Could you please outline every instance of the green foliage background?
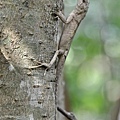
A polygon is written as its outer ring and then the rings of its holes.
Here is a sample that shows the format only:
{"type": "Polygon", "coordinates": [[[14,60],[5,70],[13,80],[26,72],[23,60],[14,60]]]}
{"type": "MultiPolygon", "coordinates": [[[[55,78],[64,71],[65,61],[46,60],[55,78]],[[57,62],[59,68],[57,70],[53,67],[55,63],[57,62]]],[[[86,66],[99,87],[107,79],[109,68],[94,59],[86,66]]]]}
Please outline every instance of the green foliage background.
{"type": "MultiPolygon", "coordinates": [[[[79,119],[84,120],[88,120],[88,118],[91,120],[106,120],[107,118],[107,114],[108,114],[113,103],[118,99],[118,95],[117,93],[120,87],[119,80],[119,75],[120,69],[118,64],[120,64],[119,62],[120,56],[120,25],[120,1],[106,0],[90,0],[89,10],[86,17],[85,18],[80,26],[72,43],[72,45],[68,56],[66,61],[64,73],[65,73],[66,86],[68,91],[68,96],[70,100],[69,105],[70,105],[72,110],[77,114],[77,117],[81,116],[80,117],[79,119]],[[118,89],[112,93],[114,83],[116,86],[116,81],[118,84],[118,89]]],[[[73,9],[75,5],[77,0],[66,0],[64,1],[65,5],[65,11],[67,15],[73,9]]]]}

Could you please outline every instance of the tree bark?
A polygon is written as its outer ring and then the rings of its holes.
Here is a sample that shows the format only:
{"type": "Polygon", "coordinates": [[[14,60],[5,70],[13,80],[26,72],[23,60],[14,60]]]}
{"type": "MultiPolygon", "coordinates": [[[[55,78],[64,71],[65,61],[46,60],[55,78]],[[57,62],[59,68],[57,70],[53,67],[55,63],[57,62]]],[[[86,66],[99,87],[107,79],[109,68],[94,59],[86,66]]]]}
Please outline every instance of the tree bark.
{"type": "MultiPolygon", "coordinates": [[[[16,1],[10,0],[0,0],[0,119],[3,120],[11,119],[12,120],[56,120],[55,90],[55,84],[56,70],[54,65],[50,69],[45,72],[45,68],[42,67],[34,69],[27,69],[31,66],[38,65],[37,61],[49,63],[49,62],[53,56],[56,49],[57,43],[60,37],[61,31],[61,22],[52,15],[52,11],[54,10],[56,6],[62,8],[63,4],[63,0],[14,0],[16,1]]],[[[64,106],[63,97],[62,98],[61,106],[64,106]]],[[[58,117],[57,120],[63,120],[63,118],[58,117]]],[[[63,89],[63,87],[60,86],[60,89],[63,89]]],[[[61,96],[63,96],[60,91],[61,96]]]]}

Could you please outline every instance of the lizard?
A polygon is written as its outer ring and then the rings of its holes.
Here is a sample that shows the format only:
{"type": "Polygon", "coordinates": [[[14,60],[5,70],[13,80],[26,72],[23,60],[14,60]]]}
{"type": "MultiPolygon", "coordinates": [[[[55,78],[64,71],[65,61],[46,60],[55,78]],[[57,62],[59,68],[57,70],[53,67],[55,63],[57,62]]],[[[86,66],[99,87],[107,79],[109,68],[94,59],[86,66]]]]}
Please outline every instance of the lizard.
{"type": "Polygon", "coordinates": [[[70,14],[66,20],[66,18],[61,11],[57,11],[55,14],[63,21],[64,25],[61,37],[60,36],[59,46],[58,44],[58,49],[55,53],[53,57],[50,62],[51,63],[43,63],[39,62],[39,65],[35,66],[33,66],[29,67],[33,69],[36,68],[43,66],[47,68],[45,69],[50,69],[51,67],[55,62],[58,56],[58,61],[56,73],[56,84],[55,93],[56,105],[57,103],[57,88],[58,80],[60,79],[62,72],[64,64],[70,48],[71,44],[72,41],[78,27],[81,22],[85,17],[88,10],[89,2],[88,0],[78,0],[77,3],[76,7],[75,8],[70,14]]]}
{"type": "Polygon", "coordinates": [[[88,11],[89,1],[87,0],[78,0],[77,4],[75,8],[70,14],[66,20],[66,18],[62,12],[60,11],[56,12],[55,14],[61,19],[64,24],[64,26],[60,39],[58,44],[58,48],[55,53],[53,57],[50,62],[51,63],[42,63],[38,61],[34,61],[40,65],[35,66],[31,66],[27,69],[32,69],[41,67],[42,66],[46,67],[47,69],[51,68],[51,67],[55,62],[58,56],[59,60],[58,64],[59,63],[57,66],[57,67],[59,71],[59,67],[64,65],[65,60],[68,54],[71,44],[72,41],[74,36],[75,36],[76,31],[79,25],[86,15],[87,11],[88,11]]]}

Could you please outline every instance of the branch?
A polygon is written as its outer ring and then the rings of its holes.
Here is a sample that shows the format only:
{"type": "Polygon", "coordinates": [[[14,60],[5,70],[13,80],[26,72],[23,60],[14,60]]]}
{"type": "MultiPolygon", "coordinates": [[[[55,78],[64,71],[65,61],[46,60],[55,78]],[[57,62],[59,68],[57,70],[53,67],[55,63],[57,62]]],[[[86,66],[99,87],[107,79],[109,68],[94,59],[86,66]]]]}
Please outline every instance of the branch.
{"type": "Polygon", "coordinates": [[[74,114],[70,112],[68,112],[59,107],[57,107],[57,110],[62,114],[69,120],[77,120],[74,114]]]}

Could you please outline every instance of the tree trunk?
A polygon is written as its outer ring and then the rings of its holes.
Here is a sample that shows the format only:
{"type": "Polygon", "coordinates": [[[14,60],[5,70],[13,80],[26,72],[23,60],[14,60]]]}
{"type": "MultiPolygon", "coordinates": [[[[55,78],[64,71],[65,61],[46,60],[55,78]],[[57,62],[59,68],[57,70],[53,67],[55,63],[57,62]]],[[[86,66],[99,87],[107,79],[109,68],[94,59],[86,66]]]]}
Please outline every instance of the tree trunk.
{"type": "MultiPolygon", "coordinates": [[[[57,43],[60,37],[61,31],[61,22],[52,15],[52,11],[54,10],[56,6],[62,8],[63,2],[62,0],[14,0],[16,1],[10,0],[0,0],[0,59],[0,117],[1,120],[9,120],[7,119],[16,120],[56,120],[55,90],[55,84],[56,70],[54,65],[50,69],[45,72],[45,68],[41,67],[34,69],[28,69],[32,66],[38,65],[38,61],[42,62],[49,63],[56,50],[57,43]]],[[[62,106],[64,106],[64,100],[60,100],[62,106]]],[[[57,120],[63,120],[63,118],[58,117],[57,120]]],[[[64,92],[63,87],[59,86],[64,92]]],[[[61,96],[63,96],[60,91],[61,96]]]]}

